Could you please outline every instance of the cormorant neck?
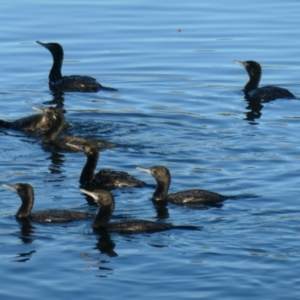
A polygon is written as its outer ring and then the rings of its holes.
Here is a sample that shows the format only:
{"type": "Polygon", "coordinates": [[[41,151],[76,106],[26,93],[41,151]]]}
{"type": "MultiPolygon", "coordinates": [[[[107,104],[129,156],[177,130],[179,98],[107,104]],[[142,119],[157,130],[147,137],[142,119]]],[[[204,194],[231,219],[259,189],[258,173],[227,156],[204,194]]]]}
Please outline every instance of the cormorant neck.
{"type": "Polygon", "coordinates": [[[87,155],[87,160],[85,165],[82,171],[80,178],[80,184],[84,185],[90,183],[93,179],[95,170],[98,162],[99,157],[99,153],[97,150],[97,152],[87,155]]]}
{"type": "Polygon", "coordinates": [[[98,228],[105,227],[109,222],[114,209],[114,202],[113,202],[109,205],[101,205],[101,206],[97,215],[93,223],[93,228],[98,228]]]}
{"type": "Polygon", "coordinates": [[[51,128],[44,134],[43,141],[45,143],[49,143],[55,141],[58,135],[60,134],[64,127],[64,116],[62,112],[61,114],[57,115],[56,114],[56,119],[53,119],[52,122],[51,128]]]}
{"type": "Polygon", "coordinates": [[[62,79],[61,68],[62,68],[63,56],[59,55],[56,56],[52,54],[53,58],[53,64],[49,74],[49,81],[51,82],[56,81],[62,79]]]}
{"type": "Polygon", "coordinates": [[[156,179],[157,183],[157,186],[152,198],[154,202],[155,201],[163,201],[166,199],[168,192],[170,184],[170,182],[171,178],[169,177],[165,178],[163,179],[165,180],[156,179]]]}
{"type": "Polygon", "coordinates": [[[22,203],[16,215],[17,218],[28,218],[31,212],[33,206],[34,200],[34,192],[32,188],[28,188],[27,190],[22,193],[22,195],[19,195],[22,201],[22,203]]]}
{"type": "Polygon", "coordinates": [[[249,93],[249,92],[258,88],[261,77],[261,74],[251,75],[249,73],[250,78],[246,85],[244,86],[243,90],[245,93],[249,93]]]}

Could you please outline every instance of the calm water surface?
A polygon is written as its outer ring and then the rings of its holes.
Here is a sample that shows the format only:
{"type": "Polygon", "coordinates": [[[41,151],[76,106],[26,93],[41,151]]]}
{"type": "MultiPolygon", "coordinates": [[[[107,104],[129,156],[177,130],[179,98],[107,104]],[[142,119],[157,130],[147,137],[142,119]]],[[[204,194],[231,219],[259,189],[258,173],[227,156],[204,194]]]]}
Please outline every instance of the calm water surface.
{"type": "MultiPolygon", "coordinates": [[[[49,52],[34,42],[57,41],[63,45],[65,52],[63,74],[85,74],[95,77],[104,85],[119,88],[118,92],[100,92],[95,94],[65,93],[60,101],[67,112],[66,118],[72,125],[71,134],[100,138],[119,143],[119,147],[102,151],[99,166],[128,171],[144,181],[154,184],[153,178],[136,170],[136,166],[166,165],[172,173],[171,191],[200,187],[228,195],[239,195],[235,199],[226,201],[222,207],[199,210],[169,205],[163,221],[200,226],[200,231],[173,230],[163,233],[126,236],[116,234],[106,237],[92,233],[91,221],[45,225],[19,223],[14,216],[20,204],[18,196],[1,187],[0,239],[1,244],[0,293],[2,299],[48,299],[70,297],[77,299],[163,299],[250,299],[300,299],[299,207],[299,100],[280,100],[253,106],[244,100],[241,90],[247,79],[247,73],[232,60],[258,60],[263,66],[262,85],[274,84],[287,88],[300,98],[299,25],[300,1],[226,1],[182,1],[75,1],[1,1],[0,24],[2,28],[0,94],[1,119],[13,120],[33,113],[30,106],[49,106],[54,100],[48,88],[47,79],[52,60],[49,52]]],[[[14,131],[1,129],[0,158],[1,182],[28,182],[34,186],[36,197],[34,209],[61,208],[95,212],[97,207],[89,204],[78,188],[78,179],[86,157],[81,153],[59,152],[43,146],[39,138],[14,131]]],[[[161,219],[149,200],[154,188],[113,191],[116,199],[115,218],[131,217],[152,220],[161,219]]]]}

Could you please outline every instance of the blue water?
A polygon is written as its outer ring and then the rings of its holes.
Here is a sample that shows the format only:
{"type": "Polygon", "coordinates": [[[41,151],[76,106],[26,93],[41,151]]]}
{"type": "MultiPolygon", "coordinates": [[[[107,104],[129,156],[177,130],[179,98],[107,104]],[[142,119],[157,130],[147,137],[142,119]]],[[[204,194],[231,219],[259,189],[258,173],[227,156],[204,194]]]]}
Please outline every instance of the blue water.
{"type": "MultiPolygon", "coordinates": [[[[171,191],[193,188],[203,188],[227,195],[239,195],[236,199],[226,201],[222,207],[199,210],[169,205],[166,220],[175,224],[201,226],[199,231],[172,230],[168,232],[127,236],[114,234],[108,239],[92,232],[91,221],[43,225],[33,223],[27,227],[18,222],[14,216],[20,204],[18,196],[5,189],[0,188],[0,233],[1,237],[0,294],[2,299],[48,299],[70,297],[77,299],[251,299],[300,299],[298,270],[300,266],[299,238],[300,234],[299,183],[299,100],[277,100],[252,109],[244,99],[241,90],[247,80],[247,73],[232,60],[257,60],[263,67],[262,85],[274,84],[288,89],[300,98],[299,27],[299,0],[278,1],[195,1],[99,1],[5,1],[1,3],[0,24],[2,33],[1,54],[0,101],[1,119],[13,120],[33,113],[30,106],[47,106],[54,99],[48,88],[48,74],[52,61],[50,53],[34,41],[62,43],[65,53],[63,75],[79,74],[93,76],[103,85],[118,88],[118,92],[100,92],[95,94],[65,93],[62,103],[67,112],[66,118],[72,125],[71,134],[104,139],[123,145],[102,151],[98,168],[107,167],[127,171],[144,181],[154,184],[153,178],[136,170],[136,166],[166,165],[172,173],[171,191]]],[[[29,182],[35,189],[36,199],[34,209],[61,208],[95,212],[98,207],[89,205],[78,189],[78,180],[85,158],[84,154],[51,151],[42,145],[40,139],[20,132],[0,129],[0,182],[29,182]]],[[[158,216],[150,200],[153,188],[115,190],[116,207],[114,216],[157,220],[158,216]]]]}

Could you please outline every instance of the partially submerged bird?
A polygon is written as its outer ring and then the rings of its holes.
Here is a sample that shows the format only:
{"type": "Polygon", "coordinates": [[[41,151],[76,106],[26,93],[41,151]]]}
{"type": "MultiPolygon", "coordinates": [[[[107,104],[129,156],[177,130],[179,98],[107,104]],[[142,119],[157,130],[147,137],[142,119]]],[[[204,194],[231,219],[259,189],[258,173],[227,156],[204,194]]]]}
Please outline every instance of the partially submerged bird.
{"type": "Polygon", "coordinates": [[[87,142],[92,142],[96,143],[97,147],[102,148],[112,147],[116,146],[116,144],[102,140],[91,139],[80,137],[73,136],[69,135],[65,135],[59,136],[63,129],[65,125],[65,121],[64,114],[61,108],[50,107],[46,108],[40,108],[36,107],[36,109],[46,116],[51,120],[51,125],[49,129],[44,133],[43,142],[46,144],[50,144],[58,147],[62,149],[73,151],[82,151],[67,144],[70,143],[75,145],[80,146],[87,142]]]}
{"type": "Polygon", "coordinates": [[[64,54],[63,49],[61,45],[57,43],[43,43],[39,41],[36,42],[49,50],[52,55],[53,59],[53,64],[49,74],[49,85],[50,89],[55,91],[78,92],[96,92],[100,90],[100,89],[112,91],[117,91],[116,89],[105,87],[98,83],[93,77],[80,75],[62,76],[61,70],[63,61],[64,54]]]}
{"type": "Polygon", "coordinates": [[[234,62],[240,65],[245,68],[249,76],[249,80],[243,89],[246,98],[250,99],[257,100],[269,101],[281,98],[290,99],[294,99],[296,98],[291,92],[286,89],[274,86],[258,87],[261,77],[262,72],[260,64],[256,62],[251,60],[242,62],[243,61],[234,60],[234,62]]]}
{"type": "Polygon", "coordinates": [[[154,202],[171,202],[175,204],[182,205],[191,205],[195,204],[210,205],[214,205],[229,198],[217,193],[201,189],[195,189],[187,190],[175,193],[168,194],[169,187],[171,182],[171,176],[169,171],[166,167],[160,166],[153,166],[149,168],[145,168],[137,167],[138,170],[151,174],[155,179],[157,183],[157,186],[152,198],[154,202]]]}
{"type": "Polygon", "coordinates": [[[31,185],[26,183],[17,183],[12,185],[8,184],[3,184],[4,187],[9,189],[16,193],[20,196],[22,203],[16,215],[16,219],[29,219],[36,222],[46,223],[53,222],[67,222],[82,219],[95,218],[95,214],[91,214],[86,212],[71,211],[65,210],[47,210],[32,212],[34,201],[34,191],[31,185]]]}
{"type": "MultiPolygon", "coordinates": [[[[13,129],[18,130],[33,132],[43,132],[49,130],[52,124],[52,120],[48,115],[43,113],[38,113],[40,114],[35,114],[15,120],[16,121],[10,121],[0,120],[0,126],[13,129]]],[[[40,112],[40,110],[37,106],[32,106],[32,109],[36,110],[40,112]]]]}
{"type": "Polygon", "coordinates": [[[130,220],[114,222],[110,222],[110,219],[114,210],[115,206],[114,198],[110,192],[105,190],[95,190],[92,192],[81,188],[81,192],[88,195],[94,199],[98,204],[100,206],[99,211],[93,223],[93,229],[100,230],[108,232],[114,232],[126,234],[143,233],[147,233],[163,231],[173,229],[177,229],[196,230],[200,228],[194,226],[178,226],[168,223],[161,223],[144,220],[130,220]]]}
{"type": "Polygon", "coordinates": [[[69,146],[84,152],[87,158],[86,164],[83,168],[79,181],[81,185],[88,187],[95,188],[112,189],[126,187],[141,187],[145,185],[145,183],[141,181],[136,179],[131,175],[125,172],[121,171],[116,171],[109,169],[101,169],[98,173],[94,173],[99,159],[99,150],[95,143],[91,142],[87,142],[80,146],[68,143],[69,146]]]}

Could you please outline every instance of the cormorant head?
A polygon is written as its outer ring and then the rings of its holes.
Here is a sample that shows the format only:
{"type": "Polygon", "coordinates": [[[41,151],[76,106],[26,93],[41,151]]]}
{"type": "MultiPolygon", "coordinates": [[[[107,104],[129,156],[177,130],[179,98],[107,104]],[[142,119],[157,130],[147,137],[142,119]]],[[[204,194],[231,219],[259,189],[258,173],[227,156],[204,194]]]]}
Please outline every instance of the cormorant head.
{"type": "Polygon", "coordinates": [[[260,64],[256,62],[251,60],[242,62],[243,61],[234,60],[234,62],[244,67],[246,70],[250,78],[260,78],[262,72],[260,64]]]}
{"type": "Polygon", "coordinates": [[[112,194],[109,191],[105,190],[97,189],[93,191],[89,191],[84,189],[80,189],[81,192],[93,198],[96,203],[100,206],[110,207],[113,212],[114,208],[114,198],[112,194]]]}
{"type": "Polygon", "coordinates": [[[39,41],[35,41],[50,51],[53,57],[58,59],[63,60],[63,55],[64,55],[62,46],[60,44],[56,43],[43,43],[39,41]]]}

